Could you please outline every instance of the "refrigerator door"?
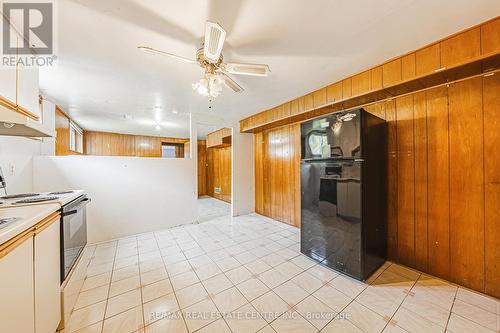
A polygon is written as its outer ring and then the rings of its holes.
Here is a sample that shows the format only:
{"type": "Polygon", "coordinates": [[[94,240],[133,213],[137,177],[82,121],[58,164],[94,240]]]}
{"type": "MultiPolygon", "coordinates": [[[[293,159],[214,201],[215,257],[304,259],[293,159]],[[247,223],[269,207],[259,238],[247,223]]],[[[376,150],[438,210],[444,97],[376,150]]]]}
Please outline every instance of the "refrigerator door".
{"type": "Polygon", "coordinates": [[[301,161],[301,252],[325,265],[358,279],[362,279],[362,250],[361,241],[362,209],[361,186],[362,162],[319,162],[301,161]]]}
{"type": "Polygon", "coordinates": [[[353,111],[341,112],[312,120],[301,124],[302,160],[323,159],[352,159],[361,157],[361,117],[359,109],[353,111]]]}

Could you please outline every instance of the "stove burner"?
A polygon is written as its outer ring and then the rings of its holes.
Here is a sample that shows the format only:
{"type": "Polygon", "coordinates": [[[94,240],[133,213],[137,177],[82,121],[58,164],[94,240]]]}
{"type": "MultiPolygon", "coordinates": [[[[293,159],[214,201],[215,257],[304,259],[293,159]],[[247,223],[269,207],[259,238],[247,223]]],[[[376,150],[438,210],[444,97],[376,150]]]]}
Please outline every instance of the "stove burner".
{"type": "Polygon", "coordinates": [[[49,195],[59,195],[72,193],[75,191],[60,191],[58,192],[51,192],[47,194],[49,195]]]}
{"type": "Polygon", "coordinates": [[[45,197],[31,198],[21,200],[14,202],[14,204],[33,203],[35,203],[49,201],[58,199],[57,197],[53,196],[49,197],[45,197]]]}
{"type": "Polygon", "coordinates": [[[1,218],[0,221],[0,229],[6,227],[8,223],[9,224],[20,220],[22,218],[16,217],[11,217],[9,218],[1,218]]]}
{"type": "Polygon", "coordinates": [[[41,195],[37,193],[25,193],[23,194],[9,195],[1,197],[0,198],[3,199],[15,199],[20,198],[35,197],[41,195]]]}

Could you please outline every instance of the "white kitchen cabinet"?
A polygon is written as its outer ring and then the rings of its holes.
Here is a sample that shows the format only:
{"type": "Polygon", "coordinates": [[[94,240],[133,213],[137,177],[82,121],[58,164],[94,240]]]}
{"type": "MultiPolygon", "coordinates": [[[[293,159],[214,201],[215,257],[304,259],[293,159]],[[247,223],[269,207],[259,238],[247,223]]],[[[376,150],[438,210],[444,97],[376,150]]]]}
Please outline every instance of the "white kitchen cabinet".
{"type": "Polygon", "coordinates": [[[39,107],[39,68],[30,66],[30,68],[19,64],[18,71],[18,98],[17,102],[19,106],[25,109],[29,112],[41,118],[39,107]]]}
{"type": "Polygon", "coordinates": [[[17,332],[30,333],[34,332],[34,294],[33,271],[33,236],[23,242],[6,255],[0,259],[0,332],[17,332]]]}
{"type": "Polygon", "coordinates": [[[11,68],[6,66],[0,69],[0,95],[8,100],[14,104],[16,103],[16,68],[11,68]]]}
{"type": "Polygon", "coordinates": [[[58,220],[44,229],[35,232],[34,243],[34,263],[35,319],[35,333],[53,333],[57,330],[61,317],[60,277],[60,222],[58,220]]]}

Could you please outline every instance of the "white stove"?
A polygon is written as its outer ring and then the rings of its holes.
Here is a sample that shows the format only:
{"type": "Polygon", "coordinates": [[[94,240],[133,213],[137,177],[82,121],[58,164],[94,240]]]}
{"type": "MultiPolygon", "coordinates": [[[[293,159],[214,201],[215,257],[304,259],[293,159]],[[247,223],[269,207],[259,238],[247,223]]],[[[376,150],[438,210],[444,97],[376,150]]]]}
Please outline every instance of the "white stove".
{"type": "Polygon", "coordinates": [[[14,207],[50,203],[57,203],[62,206],[67,204],[77,198],[85,194],[85,191],[81,190],[69,190],[67,191],[48,192],[38,193],[26,193],[11,195],[4,196],[0,197],[0,208],[14,207]]]}

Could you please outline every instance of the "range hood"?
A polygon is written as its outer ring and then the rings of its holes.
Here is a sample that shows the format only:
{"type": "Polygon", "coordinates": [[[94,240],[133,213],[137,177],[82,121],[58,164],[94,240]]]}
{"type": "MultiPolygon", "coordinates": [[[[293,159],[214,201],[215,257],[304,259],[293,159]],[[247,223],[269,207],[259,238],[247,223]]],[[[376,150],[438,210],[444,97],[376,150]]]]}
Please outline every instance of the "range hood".
{"type": "Polygon", "coordinates": [[[11,136],[36,137],[55,137],[55,132],[47,129],[43,124],[28,117],[0,103],[0,135],[11,136]]]}

